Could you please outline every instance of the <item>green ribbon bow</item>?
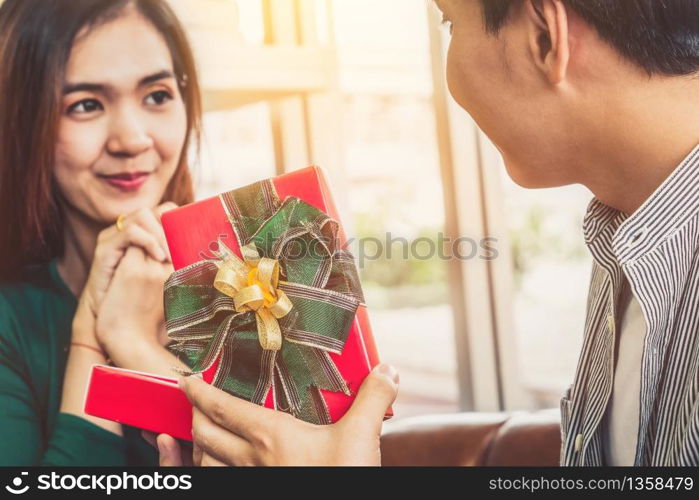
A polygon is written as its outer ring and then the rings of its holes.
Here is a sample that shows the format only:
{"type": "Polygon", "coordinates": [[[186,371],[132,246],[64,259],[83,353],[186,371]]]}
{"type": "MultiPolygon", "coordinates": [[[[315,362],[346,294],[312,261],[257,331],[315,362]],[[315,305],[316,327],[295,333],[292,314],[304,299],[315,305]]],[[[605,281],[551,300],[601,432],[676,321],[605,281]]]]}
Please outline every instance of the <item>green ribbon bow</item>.
{"type": "Polygon", "coordinates": [[[212,384],[231,394],[261,405],[272,387],[276,408],[311,423],[328,424],[331,420],[320,389],[351,395],[349,387],[328,354],[342,352],[358,306],[364,301],[352,254],[338,247],[339,223],[321,211],[297,198],[291,197],[281,202],[269,179],[219,196],[243,252],[254,259],[271,259],[279,263],[278,295],[292,303],[277,320],[282,336],[281,348],[264,349],[258,332],[262,333],[259,312],[248,307],[237,307],[232,293],[223,293],[214,285],[219,271],[232,254],[220,239],[209,246],[213,259],[202,253],[203,260],[175,272],[165,284],[166,329],[172,341],[168,348],[191,368],[182,375],[191,375],[207,371],[218,358],[219,362],[212,384]]]}

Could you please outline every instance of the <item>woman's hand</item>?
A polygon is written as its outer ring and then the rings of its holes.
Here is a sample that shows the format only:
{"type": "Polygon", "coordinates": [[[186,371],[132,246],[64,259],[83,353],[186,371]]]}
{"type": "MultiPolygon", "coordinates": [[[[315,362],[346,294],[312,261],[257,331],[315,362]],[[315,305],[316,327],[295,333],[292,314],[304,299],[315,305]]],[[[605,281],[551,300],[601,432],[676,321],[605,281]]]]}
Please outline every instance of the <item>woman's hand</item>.
{"type": "MultiPolygon", "coordinates": [[[[193,464],[198,465],[356,465],[377,466],[381,465],[380,446],[380,433],[385,412],[396,398],[399,379],[396,370],[389,365],[378,365],[363,383],[352,406],[345,416],[335,424],[324,426],[315,425],[296,419],[288,414],[268,409],[229,395],[196,377],[182,379],[182,386],[193,405],[193,464]]],[[[169,436],[160,435],[158,439],[162,465],[180,466],[186,463],[179,444],[169,436]]]]}
{"type": "Polygon", "coordinates": [[[144,209],[129,215],[123,219],[123,229],[119,230],[115,225],[104,230],[99,234],[89,275],[81,297],[81,304],[92,312],[93,317],[97,317],[103,301],[116,270],[129,247],[135,246],[141,248],[153,260],[164,263],[169,261],[166,241],[160,220],[162,213],[177,207],[172,203],[165,203],[154,209],[144,209]]]}
{"type": "Polygon", "coordinates": [[[147,354],[161,351],[166,339],[164,332],[163,290],[165,281],[173,272],[172,264],[155,261],[140,248],[132,246],[127,249],[116,270],[101,303],[96,322],[97,340],[117,366],[135,369],[146,369],[150,367],[145,359],[147,354]],[[144,366],[133,366],[140,357],[144,359],[144,366]]]}

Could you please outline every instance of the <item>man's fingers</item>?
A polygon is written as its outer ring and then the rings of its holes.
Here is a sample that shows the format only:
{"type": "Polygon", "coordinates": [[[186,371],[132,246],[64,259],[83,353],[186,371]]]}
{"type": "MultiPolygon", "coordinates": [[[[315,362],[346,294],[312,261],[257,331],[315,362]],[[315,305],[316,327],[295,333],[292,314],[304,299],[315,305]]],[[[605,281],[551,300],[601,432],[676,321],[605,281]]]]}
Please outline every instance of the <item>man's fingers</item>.
{"type": "Polygon", "coordinates": [[[193,451],[192,455],[193,463],[194,466],[201,466],[201,462],[203,457],[203,452],[202,447],[198,446],[196,442],[194,442],[193,445],[193,451]]]}
{"type": "Polygon", "coordinates": [[[214,422],[220,426],[251,442],[255,442],[263,429],[264,423],[275,417],[275,411],[235,397],[205,382],[198,377],[185,377],[180,379],[180,386],[184,391],[191,403],[214,422]]]}
{"type": "Polygon", "coordinates": [[[213,466],[218,467],[227,466],[227,464],[218,460],[215,458],[205,453],[202,458],[201,462],[201,466],[204,467],[211,467],[213,466]]]}
{"type": "Polygon", "coordinates": [[[178,467],[183,466],[183,462],[181,454],[181,448],[178,442],[170,436],[165,434],[162,434],[158,436],[156,441],[160,455],[160,466],[167,467],[178,467]]]}
{"type": "Polygon", "coordinates": [[[357,422],[362,421],[374,426],[376,430],[380,431],[386,411],[395,400],[398,390],[399,378],[397,370],[390,365],[382,364],[374,368],[361,385],[356,398],[351,407],[342,420],[357,422]]]}
{"type": "Polygon", "coordinates": [[[216,424],[206,415],[195,407],[193,411],[192,432],[195,445],[198,449],[197,453],[199,461],[203,465],[204,456],[208,456],[223,463],[233,465],[244,465],[252,463],[254,456],[254,450],[251,444],[241,437],[216,424]]]}

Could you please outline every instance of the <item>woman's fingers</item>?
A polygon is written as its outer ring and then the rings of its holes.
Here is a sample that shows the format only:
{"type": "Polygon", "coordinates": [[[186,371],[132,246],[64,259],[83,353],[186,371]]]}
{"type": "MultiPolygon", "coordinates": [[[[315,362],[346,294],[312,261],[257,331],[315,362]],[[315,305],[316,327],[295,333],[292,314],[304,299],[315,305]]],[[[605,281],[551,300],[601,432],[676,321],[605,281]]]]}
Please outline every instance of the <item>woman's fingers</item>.
{"type": "Polygon", "coordinates": [[[206,460],[212,461],[211,465],[215,465],[216,460],[222,464],[237,465],[250,465],[254,463],[255,453],[252,445],[243,438],[216,424],[205,414],[195,407],[193,411],[192,432],[195,445],[194,457],[203,467],[206,460]]]}
{"type": "Polygon", "coordinates": [[[147,442],[161,453],[160,460],[160,464],[166,466],[175,466],[178,462],[176,458],[178,454],[173,452],[177,452],[176,448],[179,447],[179,454],[181,465],[189,467],[194,466],[192,448],[186,444],[182,444],[173,439],[169,435],[163,434],[159,436],[151,432],[144,430],[140,432],[142,436],[147,442]],[[165,455],[161,454],[164,450],[165,455]],[[163,448],[161,452],[161,447],[163,448]]]}
{"type": "Polygon", "coordinates": [[[149,443],[152,447],[156,449],[158,448],[157,441],[157,435],[151,432],[146,431],[142,429],[141,434],[141,435],[145,441],[149,443]]]}
{"type": "Polygon", "coordinates": [[[182,452],[180,444],[175,439],[170,436],[165,434],[161,434],[156,438],[157,445],[160,455],[160,461],[159,459],[160,466],[167,467],[179,467],[184,465],[182,458],[182,452]]]}
{"type": "Polygon", "coordinates": [[[163,213],[173,209],[178,208],[178,205],[173,202],[165,202],[154,209],[154,212],[158,218],[159,219],[162,217],[163,213]]]}
{"type": "Polygon", "coordinates": [[[168,256],[158,239],[150,232],[145,229],[140,225],[135,223],[125,226],[123,230],[117,232],[114,236],[114,243],[119,251],[125,251],[129,246],[136,246],[142,249],[152,258],[160,262],[164,262],[168,260],[168,256]]]}
{"type": "MultiPolygon", "coordinates": [[[[154,236],[169,259],[167,242],[163,228],[160,219],[160,214],[156,210],[146,209],[141,209],[133,215],[134,219],[134,223],[139,225],[154,236]]],[[[129,223],[127,218],[126,224],[129,223]]]]}
{"type": "MultiPolygon", "coordinates": [[[[144,208],[125,217],[122,221],[122,233],[126,231],[131,227],[138,226],[142,228],[153,236],[160,246],[165,256],[169,261],[169,255],[167,242],[163,228],[160,219],[162,212],[175,207],[175,205],[167,203],[160,206],[155,209],[144,208]]],[[[153,255],[156,260],[163,261],[166,259],[160,259],[153,255]]]]}

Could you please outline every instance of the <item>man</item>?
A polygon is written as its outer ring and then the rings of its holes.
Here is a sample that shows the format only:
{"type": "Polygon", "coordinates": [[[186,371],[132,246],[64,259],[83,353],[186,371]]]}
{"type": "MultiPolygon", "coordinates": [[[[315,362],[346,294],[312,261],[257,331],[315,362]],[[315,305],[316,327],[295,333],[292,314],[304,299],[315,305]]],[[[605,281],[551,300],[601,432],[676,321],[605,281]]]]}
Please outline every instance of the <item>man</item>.
{"type": "MultiPolygon", "coordinates": [[[[447,74],[450,92],[502,152],[509,175],[523,187],[539,188],[581,183],[595,193],[584,223],[584,236],[594,259],[583,346],[574,382],[562,400],[562,465],[699,465],[699,145],[699,0],[437,0],[452,31],[447,74]]],[[[383,412],[396,396],[397,376],[389,366],[370,375],[348,415],[336,424],[320,428],[228,396],[196,379],[187,379],[182,385],[194,404],[195,464],[380,464],[379,437],[383,412]]],[[[159,436],[162,464],[180,464],[179,448],[171,438],[159,436]]]]}

